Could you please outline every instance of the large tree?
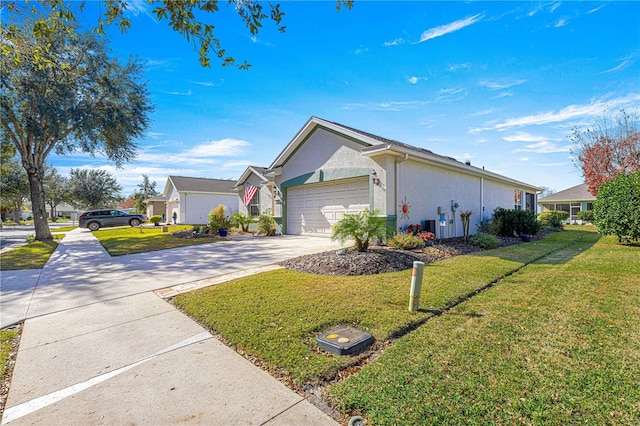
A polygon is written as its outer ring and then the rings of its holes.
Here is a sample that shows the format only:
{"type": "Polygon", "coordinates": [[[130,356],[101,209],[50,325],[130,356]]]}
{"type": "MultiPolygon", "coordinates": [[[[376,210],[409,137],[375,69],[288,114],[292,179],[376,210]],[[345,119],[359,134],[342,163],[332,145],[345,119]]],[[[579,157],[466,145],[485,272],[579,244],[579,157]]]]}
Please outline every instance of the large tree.
{"type": "Polygon", "coordinates": [[[71,169],[70,176],[70,197],[72,201],[76,206],[89,209],[108,208],[114,207],[118,203],[124,199],[120,194],[122,188],[117,182],[114,176],[105,170],[95,169],[71,169]]]}
{"type": "Polygon", "coordinates": [[[20,214],[25,202],[29,196],[29,183],[26,172],[22,167],[17,159],[13,158],[8,160],[4,160],[2,166],[2,172],[0,175],[0,210],[5,213],[12,212],[14,220],[19,221],[21,218],[20,214]]]}
{"type": "Polygon", "coordinates": [[[141,63],[133,59],[123,65],[109,56],[105,40],[99,40],[93,33],[79,33],[69,27],[49,28],[51,32],[46,38],[34,36],[30,30],[34,25],[2,27],[2,50],[0,56],[2,66],[0,75],[2,103],[1,114],[2,138],[15,146],[29,179],[36,240],[52,239],[47,220],[46,201],[43,185],[46,160],[50,153],[66,154],[77,152],[104,155],[118,165],[135,158],[137,146],[135,140],[142,136],[148,125],[148,115],[153,110],[145,84],[139,82],[143,71],[141,63]],[[4,46],[12,46],[8,52],[4,46]]]}
{"type": "Polygon", "coordinates": [[[70,201],[70,183],[69,179],[59,174],[57,170],[51,166],[48,166],[45,173],[44,184],[45,197],[46,203],[50,208],[50,217],[52,221],[56,221],[56,210],[57,206],[70,201]]]}
{"type": "Polygon", "coordinates": [[[158,195],[156,188],[156,181],[150,182],[147,175],[143,174],[142,176],[143,180],[140,184],[137,185],[138,189],[133,193],[131,197],[134,201],[134,206],[138,212],[146,212],[146,206],[145,201],[152,197],[158,195]]]}
{"type": "MultiPolygon", "coordinates": [[[[216,33],[215,16],[220,10],[219,0],[145,0],[152,8],[151,13],[160,21],[166,21],[170,28],[182,35],[192,44],[199,54],[199,60],[202,66],[209,67],[212,55],[224,66],[236,66],[241,69],[247,69],[251,66],[245,61],[239,62],[227,53],[216,33]]],[[[34,31],[40,37],[47,38],[49,33],[63,27],[74,26],[79,13],[84,9],[86,0],[79,2],[66,2],[62,0],[5,0],[7,10],[18,17],[30,13],[33,9],[46,10],[44,16],[34,22],[34,31]]],[[[232,8],[252,35],[257,35],[265,21],[272,21],[280,32],[285,32],[286,28],[282,23],[284,15],[279,3],[274,3],[255,0],[227,0],[227,6],[232,8]]],[[[98,34],[104,34],[106,26],[116,24],[123,33],[132,25],[125,12],[131,5],[125,0],[101,0],[103,13],[97,21],[95,29],[98,34]]],[[[350,9],[354,0],[336,0],[336,7],[339,11],[343,7],[350,9]]]]}
{"type": "Polygon", "coordinates": [[[583,129],[574,129],[573,133],[569,138],[572,143],[572,154],[577,166],[582,170],[585,181],[592,195],[597,195],[600,187],[603,183],[613,180],[620,174],[628,174],[640,171],[640,122],[637,114],[630,113],[622,109],[609,113],[605,113],[603,117],[595,121],[591,128],[583,129]]]}

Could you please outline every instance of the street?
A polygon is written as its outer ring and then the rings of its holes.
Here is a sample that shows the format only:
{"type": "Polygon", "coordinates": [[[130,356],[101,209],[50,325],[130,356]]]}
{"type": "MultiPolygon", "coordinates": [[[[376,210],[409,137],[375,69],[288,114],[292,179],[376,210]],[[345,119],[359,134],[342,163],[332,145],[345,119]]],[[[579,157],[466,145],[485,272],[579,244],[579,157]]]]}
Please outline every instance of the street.
{"type": "MultiPolygon", "coordinates": [[[[0,231],[0,249],[4,249],[6,247],[10,247],[25,244],[28,237],[34,235],[35,233],[34,225],[8,225],[10,226],[3,225],[0,231]]],[[[51,230],[53,231],[57,228],[71,226],[73,222],[58,222],[49,224],[51,230]]]]}

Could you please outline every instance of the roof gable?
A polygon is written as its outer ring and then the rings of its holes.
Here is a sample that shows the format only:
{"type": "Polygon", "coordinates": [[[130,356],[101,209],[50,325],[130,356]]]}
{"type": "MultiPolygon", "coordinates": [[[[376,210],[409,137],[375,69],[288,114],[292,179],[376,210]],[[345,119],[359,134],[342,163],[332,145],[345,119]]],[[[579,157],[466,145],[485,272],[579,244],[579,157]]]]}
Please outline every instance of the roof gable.
{"type": "Polygon", "coordinates": [[[247,181],[251,174],[255,174],[262,182],[270,180],[266,175],[268,168],[264,167],[256,166],[248,166],[235,184],[235,188],[239,187],[247,181]]]}
{"type": "Polygon", "coordinates": [[[164,195],[167,196],[171,184],[180,193],[188,192],[209,193],[224,193],[235,194],[232,189],[235,185],[235,181],[231,180],[220,179],[198,178],[178,176],[169,176],[168,179],[164,195]]]}
{"type": "Polygon", "coordinates": [[[571,201],[595,201],[596,197],[591,194],[588,190],[588,186],[584,183],[564,190],[540,199],[538,203],[548,202],[571,201]]]}

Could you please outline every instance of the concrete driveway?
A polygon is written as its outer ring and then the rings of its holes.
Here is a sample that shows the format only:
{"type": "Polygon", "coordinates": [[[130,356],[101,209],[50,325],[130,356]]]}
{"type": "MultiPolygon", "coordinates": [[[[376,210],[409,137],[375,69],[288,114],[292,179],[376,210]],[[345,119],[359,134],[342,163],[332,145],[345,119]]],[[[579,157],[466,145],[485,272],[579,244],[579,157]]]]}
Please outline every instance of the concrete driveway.
{"type": "Polygon", "coordinates": [[[211,284],[222,281],[244,271],[258,271],[267,266],[292,257],[340,248],[339,244],[326,238],[297,236],[257,237],[116,257],[111,257],[104,249],[90,231],[79,228],[67,234],[42,271],[2,271],[0,282],[2,296],[0,300],[0,328],[20,320],[126,296],[186,284],[186,288],[195,288],[188,283],[206,280],[211,284]]]}
{"type": "Polygon", "coordinates": [[[2,424],[119,424],[170,425],[178,423],[221,425],[284,425],[295,424],[336,425],[332,419],[309,402],[217,340],[212,335],[161,298],[152,290],[224,279],[246,271],[253,272],[287,258],[338,247],[327,239],[299,237],[258,238],[209,244],[164,251],[111,258],[91,233],[84,230],[76,230],[67,234],[43,270],[2,275],[2,323],[26,317],[2,424]]]}

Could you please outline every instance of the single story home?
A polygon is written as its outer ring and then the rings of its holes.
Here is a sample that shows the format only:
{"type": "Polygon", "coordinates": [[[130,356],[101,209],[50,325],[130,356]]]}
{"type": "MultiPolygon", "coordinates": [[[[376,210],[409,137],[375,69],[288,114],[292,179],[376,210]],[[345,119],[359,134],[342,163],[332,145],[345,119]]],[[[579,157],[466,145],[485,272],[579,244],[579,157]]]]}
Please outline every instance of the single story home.
{"type": "Polygon", "coordinates": [[[263,185],[269,188],[278,231],[286,234],[331,235],[331,227],[347,213],[358,213],[367,208],[385,217],[389,225],[400,232],[411,224],[418,224],[436,233],[439,238],[463,236],[460,212],[472,211],[470,233],[474,234],[481,221],[489,219],[496,207],[536,210],[539,187],[512,179],[430,151],[312,116],[272,163],[267,171],[258,173],[266,178],[263,185]]]}
{"type": "Polygon", "coordinates": [[[163,216],[163,222],[166,222],[166,207],[167,203],[166,201],[166,197],[160,196],[155,196],[147,199],[143,202],[146,204],[146,214],[148,218],[155,215],[163,216]]]}
{"type": "Polygon", "coordinates": [[[570,215],[568,220],[572,223],[580,223],[577,216],[579,211],[589,210],[593,210],[593,204],[597,198],[589,192],[587,185],[583,183],[548,196],[539,199],[540,213],[549,210],[557,210],[566,211],[570,215]]]}
{"type": "MultiPolygon", "coordinates": [[[[169,176],[161,197],[166,201],[165,216],[167,222],[172,221],[175,213],[176,223],[185,224],[206,224],[208,220],[208,214],[219,205],[224,205],[229,216],[238,211],[238,193],[232,189],[235,187],[236,181],[231,180],[199,178],[176,176],[169,176]]],[[[154,209],[154,214],[160,214],[154,209]]]]}

